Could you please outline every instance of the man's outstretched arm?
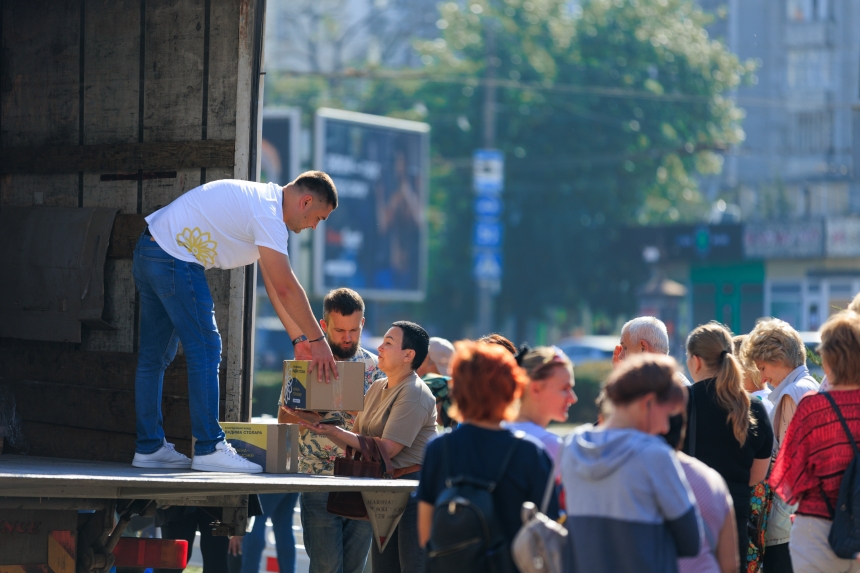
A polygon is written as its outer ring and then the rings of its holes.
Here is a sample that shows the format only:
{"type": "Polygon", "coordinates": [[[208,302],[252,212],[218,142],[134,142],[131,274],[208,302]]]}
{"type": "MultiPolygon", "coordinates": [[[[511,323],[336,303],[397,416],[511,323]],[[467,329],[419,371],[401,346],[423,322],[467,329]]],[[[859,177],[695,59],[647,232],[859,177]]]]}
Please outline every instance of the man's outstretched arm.
{"type": "Polygon", "coordinates": [[[310,345],[312,358],[311,370],[319,365],[319,379],[328,382],[331,377],[337,378],[337,371],[332,353],[325,339],[322,331],[314,316],[306,294],[292,270],[287,256],[270,248],[259,246],[261,267],[268,294],[277,313],[279,304],[284,315],[278,314],[290,335],[296,337],[303,333],[311,340],[322,339],[310,345]]]}

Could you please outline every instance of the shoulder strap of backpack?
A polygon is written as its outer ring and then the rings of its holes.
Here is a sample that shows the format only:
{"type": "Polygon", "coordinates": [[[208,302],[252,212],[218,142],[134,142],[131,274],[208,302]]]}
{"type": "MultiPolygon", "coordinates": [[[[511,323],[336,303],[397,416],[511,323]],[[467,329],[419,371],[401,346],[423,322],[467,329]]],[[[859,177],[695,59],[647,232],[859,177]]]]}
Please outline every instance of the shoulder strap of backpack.
{"type": "MultiPolygon", "coordinates": [[[[844,431],[848,438],[856,455],[860,454],[857,445],[848,425],[840,409],[832,396],[829,392],[821,392],[821,394],[825,396],[835,412],[842,426],[844,431]]],[[[835,511],[823,488],[823,484],[819,481],[819,488],[821,495],[825,502],[831,519],[835,516],[835,511]]]]}
{"type": "Polygon", "coordinates": [[[493,492],[496,486],[503,478],[507,468],[513,456],[516,449],[524,435],[524,432],[518,431],[513,432],[515,439],[503,458],[499,472],[495,480],[489,484],[488,491],[493,492]]]}
{"type": "Polygon", "coordinates": [[[831,394],[828,392],[821,392],[827,399],[836,413],[844,431],[848,438],[856,455],[860,454],[860,450],[857,445],[848,425],[846,420],[831,394]]]}
{"type": "Polygon", "coordinates": [[[542,500],[540,508],[541,513],[546,514],[549,506],[550,499],[556,483],[556,475],[558,467],[565,448],[562,446],[558,452],[558,459],[554,459],[542,500]]]}

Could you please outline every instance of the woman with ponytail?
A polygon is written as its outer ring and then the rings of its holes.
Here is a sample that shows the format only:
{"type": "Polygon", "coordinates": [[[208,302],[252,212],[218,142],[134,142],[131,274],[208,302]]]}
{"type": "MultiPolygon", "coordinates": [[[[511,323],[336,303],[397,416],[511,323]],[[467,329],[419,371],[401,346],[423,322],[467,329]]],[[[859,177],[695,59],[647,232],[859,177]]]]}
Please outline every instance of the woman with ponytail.
{"type": "Polygon", "coordinates": [[[746,570],[749,542],[748,523],[750,514],[751,486],[761,482],[766,476],[773,449],[773,430],[767,413],[760,400],[751,401],[743,385],[743,370],[739,361],[733,354],[732,334],[720,323],[712,322],[694,329],[687,339],[687,366],[694,383],[690,388],[690,399],[687,406],[687,430],[683,448],[684,453],[697,458],[715,470],[725,479],[732,497],[737,522],[739,553],[743,570],[746,570]]]}

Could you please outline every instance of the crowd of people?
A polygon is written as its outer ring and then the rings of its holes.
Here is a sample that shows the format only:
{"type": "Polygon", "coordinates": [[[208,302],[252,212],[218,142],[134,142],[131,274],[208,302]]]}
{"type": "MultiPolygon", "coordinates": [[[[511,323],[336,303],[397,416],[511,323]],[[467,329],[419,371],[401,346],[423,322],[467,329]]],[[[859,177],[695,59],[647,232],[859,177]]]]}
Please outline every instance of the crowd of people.
{"type": "MultiPolygon", "coordinates": [[[[286,230],[314,228],[337,207],[337,191],[325,172],[307,172],[285,186],[224,180],[201,185],[150,216],[134,252],[134,276],[141,298],[140,348],[136,382],[137,443],[133,466],[253,473],[263,468],[242,458],[226,441],[218,422],[218,372],[221,344],[204,268],[234,268],[259,260],[265,287],[300,359],[309,359],[324,381],[337,374],[334,359],[365,363],[365,402],[363,411],[318,414],[288,410],[301,422],[301,472],[330,476],[337,458],[373,438],[390,464],[390,477],[419,482],[383,552],[373,543],[370,523],[330,513],[327,494],[305,493],[298,496],[311,573],[359,573],[370,553],[373,573],[544,571],[551,563],[568,572],[691,572],[840,573],[860,570],[860,471],[854,464],[860,425],[860,298],[822,325],[819,352],[825,378],[819,383],[806,366],[807,350],[798,333],[786,322],[772,318],[760,320],[751,332],[737,336],[715,321],[690,332],[685,347],[687,378],[670,354],[666,325],[654,317],[639,317],[625,324],[612,359],[614,368],[598,398],[599,420],[580,426],[563,438],[546,429],[553,422],[563,422],[575,401],[573,364],[557,347],[519,348],[499,334],[452,344],[405,320],[392,323],[375,355],[360,346],[365,304],[353,289],[335,289],[324,299],[323,320],[317,320],[289,265],[286,230]],[[188,365],[194,460],[183,455],[165,440],[160,400],[165,370],[182,341],[188,365]],[[525,518],[546,524],[528,531],[564,540],[564,550],[522,535],[525,518]]],[[[259,512],[272,519],[276,538],[292,545],[291,518],[295,495],[265,498],[259,512]]],[[[166,517],[165,530],[191,537],[208,521],[203,508],[166,517]]],[[[245,551],[246,571],[256,570],[261,544],[259,526],[242,541],[230,540],[231,552],[245,551]]],[[[282,573],[289,572],[292,547],[279,547],[282,573]]]]}
{"type": "MultiPolygon", "coordinates": [[[[547,429],[552,422],[563,422],[575,401],[573,364],[557,347],[519,348],[499,334],[452,344],[409,322],[393,323],[375,357],[359,345],[364,306],[357,292],[338,288],[324,300],[325,322],[342,324],[350,319],[358,326],[346,340],[324,328],[338,359],[365,359],[368,385],[365,410],[341,426],[304,420],[302,456],[330,464],[346,446],[358,447],[357,435],[381,437],[399,477],[420,482],[386,551],[378,552],[366,523],[327,515],[340,524],[336,531],[304,527],[311,572],[360,572],[370,551],[373,572],[483,570],[470,551],[450,546],[437,515],[440,502],[458,478],[492,484],[493,517],[504,546],[496,571],[517,571],[509,549],[522,525],[522,504],[541,504],[547,481],[557,481],[545,515],[564,524],[570,538],[563,562],[567,571],[738,572],[825,572],[860,571],[860,561],[836,557],[827,540],[841,479],[855,452],[825,392],[833,397],[853,434],[860,430],[860,299],[823,325],[819,350],[825,375],[822,388],[806,367],[807,351],[798,333],[783,320],[763,318],[749,334],[736,336],[715,321],[693,329],[686,341],[686,377],[670,354],[666,326],[654,317],[640,317],[625,324],[613,359],[614,370],[602,387],[597,423],[580,426],[565,438],[547,429]],[[328,547],[321,553],[313,536],[323,537],[328,547]]],[[[302,501],[303,525],[316,512],[302,501]]]]}

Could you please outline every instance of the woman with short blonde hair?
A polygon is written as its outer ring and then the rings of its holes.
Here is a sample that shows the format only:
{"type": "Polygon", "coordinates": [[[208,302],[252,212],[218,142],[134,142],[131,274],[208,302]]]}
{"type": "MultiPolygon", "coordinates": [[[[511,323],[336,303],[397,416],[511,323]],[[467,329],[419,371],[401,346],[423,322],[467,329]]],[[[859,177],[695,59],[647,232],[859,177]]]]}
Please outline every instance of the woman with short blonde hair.
{"type": "MultiPolygon", "coordinates": [[[[763,382],[772,389],[769,399],[774,406],[770,414],[778,451],[782,445],[788,428],[801,400],[807,393],[818,391],[818,383],[811,376],[806,365],[806,348],[798,332],[786,322],[775,318],[760,320],[748,337],[743,347],[743,361],[754,365],[761,373],[763,382]]],[[[767,526],[767,545],[764,555],[764,568],[771,570],[789,570],[791,561],[789,543],[792,524],[789,518],[794,509],[775,495],[767,526]]]]}
{"type": "Polygon", "coordinates": [[[791,530],[789,547],[793,569],[797,573],[860,572],[860,562],[837,557],[829,545],[828,538],[843,474],[856,454],[836,412],[842,412],[854,441],[860,440],[860,315],[852,311],[843,311],[831,317],[822,327],[819,351],[830,385],[829,391],[807,396],[800,402],[786,433],[769,481],[772,488],[789,504],[799,503],[791,530]]]}

